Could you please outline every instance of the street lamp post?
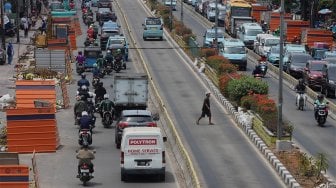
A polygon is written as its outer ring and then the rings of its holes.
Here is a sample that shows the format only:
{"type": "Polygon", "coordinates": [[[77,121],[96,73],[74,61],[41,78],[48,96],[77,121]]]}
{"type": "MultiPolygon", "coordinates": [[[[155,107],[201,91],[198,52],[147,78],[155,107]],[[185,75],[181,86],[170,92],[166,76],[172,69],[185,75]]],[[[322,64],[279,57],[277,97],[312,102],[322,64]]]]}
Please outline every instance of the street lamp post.
{"type": "Polygon", "coordinates": [[[1,19],[2,29],[1,27],[2,32],[1,30],[2,36],[2,48],[5,49],[6,49],[5,38],[5,30],[4,15],[4,5],[2,0],[1,3],[1,19]]]}
{"type": "Polygon", "coordinates": [[[16,30],[17,39],[17,43],[20,43],[20,37],[19,32],[20,34],[19,30],[20,32],[20,18],[19,14],[20,10],[20,0],[15,1],[17,2],[16,11],[16,20],[17,24],[15,25],[17,25],[16,30]]]}
{"type": "Polygon", "coordinates": [[[282,134],[282,114],[283,96],[283,60],[284,56],[283,52],[284,48],[284,7],[284,0],[281,0],[280,17],[280,53],[279,70],[279,78],[278,97],[278,113],[277,132],[277,139],[280,140],[281,140],[282,134]]]}
{"type": "Polygon", "coordinates": [[[216,0],[215,3],[215,40],[216,44],[214,44],[216,48],[217,49],[215,49],[218,54],[218,33],[217,35],[218,31],[218,0],[216,0]]]}
{"type": "Polygon", "coordinates": [[[184,5],[183,0],[181,0],[181,17],[180,15],[181,19],[182,24],[183,22],[183,3],[184,5]]]}
{"type": "Polygon", "coordinates": [[[170,31],[172,31],[173,27],[173,10],[172,1],[174,0],[170,0],[170,31]]]}

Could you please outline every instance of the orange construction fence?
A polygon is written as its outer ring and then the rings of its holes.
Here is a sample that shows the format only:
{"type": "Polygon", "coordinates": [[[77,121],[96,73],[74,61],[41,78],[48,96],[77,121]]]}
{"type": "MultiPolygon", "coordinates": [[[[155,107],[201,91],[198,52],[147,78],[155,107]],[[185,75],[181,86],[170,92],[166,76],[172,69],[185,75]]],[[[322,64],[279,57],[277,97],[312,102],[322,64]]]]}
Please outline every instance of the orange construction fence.
{"type": "Polygon", "coordinates": [[[0,187],[9,188],[29,188],[29,167],[26,165],[0,165],[0,187]]]}
{"type": "MultiPolygon", "coordinates": [[[[276,13],[272,12],[271,15],[270,24],[269,22],[270,28],[271,29],[269,30],[274,31],[279,28],[280,24],[280,13],[276,13]]],[[[292,15],[287,13],[287,14],[284,15],[284,19],[287,19],[288,20],[292,18],[292,15]]]]}
{"type": "Polygon", "coordinates": [[[310,21],[293,20],[285,20],[286,25],[286,41],[289,42],[294,41],[292,40],[296,37],[295,36],[299,39],[301,35],[301,30],[304,28],[309,28],[310,23],[308,22],[310,21]]]}
{"type": "Polygon", "coordinates": [[[263,6],[259,4],[252,4],[252,16],[259,24],[261,20],[261,14],[264,12],[268,11],[268,10],[267,6],[263,6]]]}
{"type": "Polygon", "coordinates": [[[327,30],[323,29],[311,28],[304,28],[303,30],[302,28],[301,43],[306,45],[310,48],[313,47],[315,42],[320,42],[327,43],[327,45],[331,48],[333,45],[333,40],[332,31],[327,30]]]}

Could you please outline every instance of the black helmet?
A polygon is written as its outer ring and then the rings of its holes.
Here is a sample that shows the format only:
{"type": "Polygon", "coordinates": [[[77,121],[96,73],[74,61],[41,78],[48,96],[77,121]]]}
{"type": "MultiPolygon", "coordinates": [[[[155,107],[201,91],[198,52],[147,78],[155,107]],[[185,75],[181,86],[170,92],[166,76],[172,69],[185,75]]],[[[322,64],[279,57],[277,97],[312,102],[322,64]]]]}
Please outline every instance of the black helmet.
{"type": "Polygon", "coordinates": [[[103,82],[99,82],[99,86],[103,86],[103,82]]]}
{"type": "Polygon", "coordinates": [[[322,94],[320,94],[317,96],[318,100],[322,100],[324,97],[324,95],[322,94]]]}
{"type": "Polygon", "coordinates": [[[85,73],[84,75],[83,73],[81,76],[82,79],[85,79],[86,77],[85,73]]]}
{"type": "Polygon", "coordinates": [[[103,58],[103,54],[99,54],[98,58],[99,56],[99,58],[103,58]]]}
{"type": "Polygon", "coordinates": [[[81,55],[82,55],[82,51],[79,51],[78,54],[81,55]]]}

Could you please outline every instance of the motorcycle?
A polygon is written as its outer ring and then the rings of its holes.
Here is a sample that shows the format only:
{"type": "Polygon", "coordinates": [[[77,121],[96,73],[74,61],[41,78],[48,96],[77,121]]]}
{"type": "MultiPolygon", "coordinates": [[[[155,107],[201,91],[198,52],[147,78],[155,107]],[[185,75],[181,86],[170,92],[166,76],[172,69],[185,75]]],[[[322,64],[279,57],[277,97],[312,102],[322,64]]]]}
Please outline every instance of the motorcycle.
{"type": "Polygon", "coordinates": [[[79,177],[78,177],[85,187],[87,185],[87,181],[88,183],[93,177],[91,172],[90,171],[89,165],[85,163],[83,163],[80,167],[80,172],[79,177]]]}
{"type": "Polygon", "coordinates": [[[265,62],[260,62],[260,65],[259,66],[262,73],[262,77],[265,77],[267,70],[268,66],[267,68],[267,63],[265,62]]]}
{"type": "Polygon", "coordinates": [[[121,71],[122,67],[122,59],[117,59],[119,60],[115,60],[113,64],[113,69],[118,73],[121,71]]]}
{"type": "Polygon", "coordinates": [[[104,69],[106,74],[110,74],[112,72],[113,68],[113,61],[108,61],[106,60],[105,64],[105,68],[104,69]]]}
{"type": "Polygon", "coordinates": [[[92,81],[92,85],[95,90],[100,82],[100,78],[98,77],[94,77],[92,81]]]}
{"type": "Polygon", "coordinates": [[[327,106],[325,105],[319,105],[316,107],[317,113],[317,115],[316,120],[319,126],[323,126],[325,123],[327,118],[328,112],[327,106]]]}
{"type": "Polygon", "coordinates": [[[300,92],[302,91],[298,92],[297,93],[296,102],[296,106],[299,108],[297,109],[302,111],[305,109],[303,109],[306,104],[306,98],[307,98],[305,94],[303,93],[305,92],[300,92]]]}
{"type": "Polygon", "coordinates": [[[95,110],[98,114],[99,113],[101,112],[100,107],[100,105],[103,99],[100,97],[96,97],[95,100],[95,110]]]}
{"type": "Polygon", "coordinates": [[[254,76],[253,74],[254,78],[258,79],[262,79],[263,75],[264,74],[254,74],[254,76]]]}
{"type": "Polygon", "coordinates": [[[91,130],[87,129],[81,129],[79,132],[79,138],[78,142],[80,146],[85,147],[87,147],[92,144],[92,139],[91,130]]]}
{"type": "Polygon", "coordinates": [[[106,112],[103,112],[103,117],[102,122],[104,126],[104,128],[106,128],[110,127],[113,122],[113,119],[112,112],[108,111],[104,111],[106,112]]]}
{"type": "Polygon", "coordinates": [[[83,63],[76,63],[76,71],[78,75],[80,75],[85,72],[85,68],[83,63]]]}
{"type": "Polygon", "coordinates": [[[79,125],[80,123],[81,113],[77,113],[79,114],[76,114],[75,119],[75,125],[79,125]]]}

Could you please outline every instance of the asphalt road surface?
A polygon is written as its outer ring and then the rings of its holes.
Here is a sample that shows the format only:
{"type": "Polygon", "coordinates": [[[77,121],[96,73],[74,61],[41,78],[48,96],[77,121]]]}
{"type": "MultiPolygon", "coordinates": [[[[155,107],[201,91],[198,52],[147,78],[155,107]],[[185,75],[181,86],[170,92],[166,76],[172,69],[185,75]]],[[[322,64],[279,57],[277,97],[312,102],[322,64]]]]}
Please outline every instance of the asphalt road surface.
{"type": "MultiPolygon", "coordinates": [[[[299,147],[315,157],[317,153],[326,153],[329,163],[328,173],[336,180],[336,121],[329,116],[324,127],[318,127],[314,118],[313,105],[308,104],[304,111],[297,111],[295,104],[295,99],[296,93],[290,88],[284,85],[283,90],[283,118],[291,121],[294,125],[294,142],[301,146],[299,147]]],[[[199,19],[195,14],[198,14],[194,10],[190,11],[191,6],[184,4],[184,22],[193,32],[197,37],[197,41],[202,44],[204,32],[208,27],[209,29],[210,22],[199,19]]],[[[278,95],[278,79],[274,78],[267,74],[265,79],[262,79],[267,82],[269,86],[269,96],[277,101],[278,95]]],[[[181,11],[180,3],[178,3],[177,11],[174,11],[174,16],[179,20],[181,11]]],[[[251,75],[254,66],[248,63],[248,69],[245,74],[251,75]]],[[[335,103],[335,98],[331,100],[335,103]]]]}

